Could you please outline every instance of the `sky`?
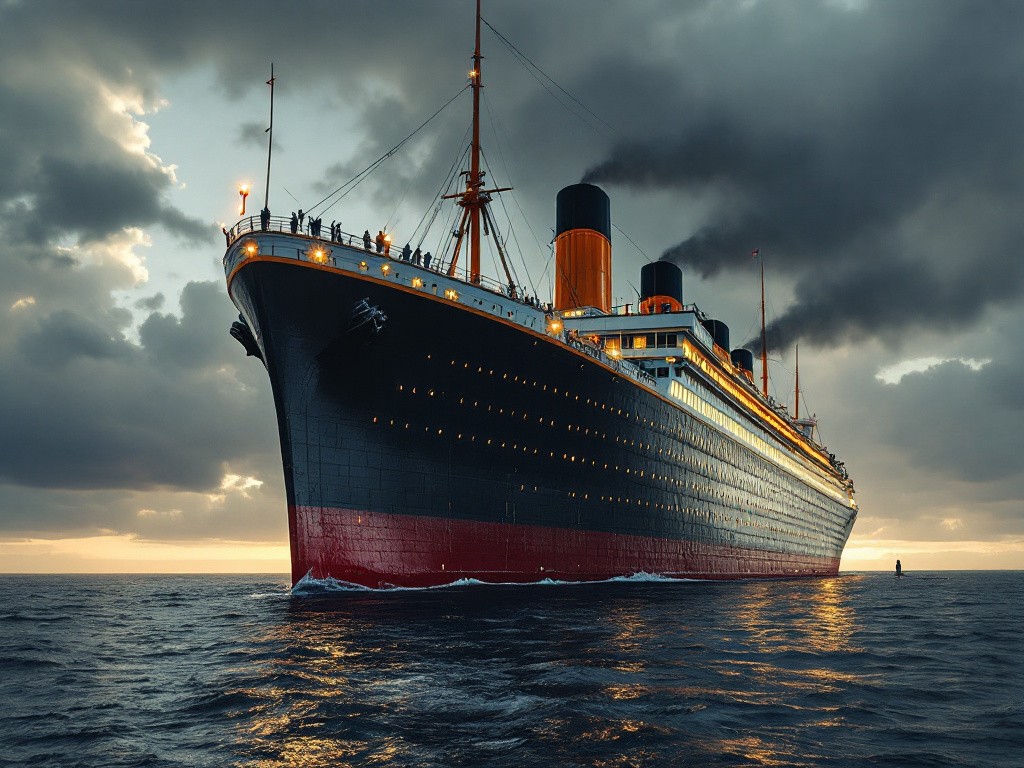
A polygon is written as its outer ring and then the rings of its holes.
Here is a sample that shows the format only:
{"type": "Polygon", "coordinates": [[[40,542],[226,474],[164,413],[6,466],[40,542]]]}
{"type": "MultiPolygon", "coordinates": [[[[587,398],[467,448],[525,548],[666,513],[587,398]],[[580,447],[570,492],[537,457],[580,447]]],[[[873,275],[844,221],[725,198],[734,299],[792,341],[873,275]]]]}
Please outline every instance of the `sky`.
{"type": "MultiPolygon", "coordinates": [[[[767,273],[771,393],[792,407],[795,344],[800,344],[801,411],[818,415],[820,439],[845,462],[857,488],[860,516],[843,560],[843,570],[906,568],[1024,568],[1024,257],[1024,3],[989,0],[771,0],[484,0],[484,153],[492,180],[515,189],[501,197],[517,272],[543,297],[550,291],[554,198],[560,187],[584,180],[601,185],[612,199],[615,303],[633,301],[640,268],[647,260],[670,258],[683,268],[685,300],[730,324],[734,343],[758,344],[759,277],[750,252],[759,248],[767,273]]],[[[227,334],[236,312],[224,289],[222,225],[238,220],[238,184],[252,183],[249,209],[257,211],[265,196],[270,64],[276,73],[271,208],[276,216],[312,206],[398,144],[452,98],[456,100],[323,216],[353,233],[388,227],[399,243],[418,237],[450,166],[465,145],[471,105],[466,86],[473,41],[472,0],[265,2],[0,1],[0,572],[287,571],[286,507],[274,411],[266,371],[227,334]]]]}

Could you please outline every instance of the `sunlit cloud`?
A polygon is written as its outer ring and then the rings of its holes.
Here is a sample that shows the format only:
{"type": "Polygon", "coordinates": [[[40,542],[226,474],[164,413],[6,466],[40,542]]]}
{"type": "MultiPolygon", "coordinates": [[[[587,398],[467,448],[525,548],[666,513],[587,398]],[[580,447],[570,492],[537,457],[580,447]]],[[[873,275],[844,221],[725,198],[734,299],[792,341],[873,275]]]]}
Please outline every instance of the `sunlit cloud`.
{"type": "Polygon", "coordinates": [[[253,476],[245,476],[229,472],[223,476],[220,486],[220,493],[210,494],[207,497],[213,502],[222,502],[226,500],[228,494],[232,493],[236,493],[247,499],[250,498],[250,491],[262,487],[264,482],[253,476]]]}
{"type": "Polygon", "coordinates": [[[100,84],[101,101],[107,109],[101,119],[104,131],[115,139],[125,152],[145,158],[148,164],[165,174],[173,183],[177,183],[176,166],[164,164],[160,157],[150,151],[151,141],[149,134],[150,126],[137,118],[149,114],[153,114],[169,104],[166,99],[157,99],[147,104],[140,91],[125,87],[116,91],[108,84],[100,84]]]}
{"type": "Polygon", "coordinates": [[[925,356],[906,360],[879,369],[875,375],[876,379],[886,384],[893,385],[899,384],[905,376],[914,373],[921,373],[950,362],[957,362],[973,371],[978,371],[991,362],[991,359],[983,359],[952,357],[925,356]]]}
{"type": "Polygon", "coordinates": [[[137,517],[144,519],[180,519],[183,514],[181,509],[173,509],[162,511],[146,508],[137,511],[137,517]]]}
{"type": "Polygon", "coordinates": [[[36,299],[32,296],[26,296],[19,299],[12,304],[9,311],[15,311],[32,306],[36,304],[36,299]]]}
{"type": "Polygon", "coordinates": [[[63,246],[56,249],[61,253],[77,261],[85,259],[99,265],[114,263],[124,266],[131,275],[135,288],[149,281],[149,272],[145,264],[145,257],[135,249],[152,247],[152,239],[145,231],[137,227],[126,227],[119,232],[111,235],[104,240],[97,242],[91,242],[85,245],[63,246]]]}

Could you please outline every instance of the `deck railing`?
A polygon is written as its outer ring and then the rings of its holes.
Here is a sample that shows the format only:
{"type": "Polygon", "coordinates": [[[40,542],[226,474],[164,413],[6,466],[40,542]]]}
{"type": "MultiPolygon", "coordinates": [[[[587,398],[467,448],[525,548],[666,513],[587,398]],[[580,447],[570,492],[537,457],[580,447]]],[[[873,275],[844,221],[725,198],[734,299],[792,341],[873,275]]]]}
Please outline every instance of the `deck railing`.
{"type": "MultiPolygon", "coordinates": [[[[292,233],[291,218],[270,216],[267,228],[262,227],[260,219],[257,214],[241,220],[229,229],[224,229],[227,248],[243,236],[265,232],[277,232],[304,238],[311,243],[320,242],[328,246],[338,245],[360,250],[373,255],[384,256],[376,248],[375,239],[371,239],[369,248],[365,248],[363,236],[341,231],[339,239],[331,240],[330,224],[322,228],[319,236],[313,235],[309,220],[305,220],[302,227],[292,233]]],[[[495,293],[524,305],[535,307],[543,311],[550,311],[550,306],[541,304],[537,298],[529,296],[520,286],[515,286],[513,295],[513,287],[481,274],[477,284],[495,293]]],[[[442,258],[435,256],[428,268],[423,263],[415,265],[435,273],[452,277],[464,283],[471,283],[469,271],[460,266],[449,276],[448,267],[442,258]]],[[[392,241],[387,257],[400,263],[414,263],[401,258],[401,249],[392,241]]],[[[303,260],[306,254],[306,248],[285,249],[289,253],[273,253],[303,260]]]]}
{"type": "MultiPolygon", "coordinates": [[[[267,227],[263,229],[259,216],[251,216],[241,220],[231,228],[224,231],[228,248],[244,236],[257,236],[262,233],[283,233],[307,240],[309,245],[298,247],[271,242],[269,251],[261,251],[266,255],[315,262],[310,254],[316,244],[322,244],[329,250],[337,246],[347,249],[347,253],[326,256],[327,264],[339,267],[339,258],[346,266],[359,268],[358,252],[364,252],[372,256],[384,258],[384,254],[377,251],[375,242],[371,240],[369,249],[365,247],[363,236],[342,231],[339,239],[331,240],[330,225],[325,235],[313,236],[306,220],[305,232],[292,232],[290,218],[270,216],[267,227]]],[[[655,377],[630,362],[608,356],[604,351],[562,330],[557,336],[561,341],[612,368],[621,374],[648,386],[656,387],[655,377]]],[[[552,307],[540,303],[537,299],[524,297],[518,291],[513,298],[508,286],[481,274],[478,285],[508,300],[549,314],[552,307]]],[[[430,271],[444,277],[451,277],[465,284],[471,284],[467,269],[458,269],[450,276],[441,259],[432,260],[430,267],[404,260],[393,244],[387,258],[398,265],[406,264],[430,271]]],[[[226,268],[235,266],[225,262],[226,268]]]]}

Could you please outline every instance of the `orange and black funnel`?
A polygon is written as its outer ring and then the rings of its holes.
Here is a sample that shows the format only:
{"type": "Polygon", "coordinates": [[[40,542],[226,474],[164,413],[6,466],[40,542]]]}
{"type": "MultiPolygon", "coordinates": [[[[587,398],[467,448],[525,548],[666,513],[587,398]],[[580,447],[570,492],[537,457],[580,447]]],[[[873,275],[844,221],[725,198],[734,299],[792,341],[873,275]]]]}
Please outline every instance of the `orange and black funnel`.
{"type": "Polygon", "coordinates": [[[640,311],[643,315],[665,312],[677,312],[682,310],[682,272],[676,264],[666,261],[658,261],[646,264],[641,269],[641,282],[640,311]]]}
{"type": "Polygon", "coordinates": [[[607,313],[611,311],[611,284],[610,201],[605,192],[595,185],[580,183],[563,188],[557,195],[555,251],[556,267],[555,290],[555,309],[561,310],[579,307],[595,307],[607,313]]]}

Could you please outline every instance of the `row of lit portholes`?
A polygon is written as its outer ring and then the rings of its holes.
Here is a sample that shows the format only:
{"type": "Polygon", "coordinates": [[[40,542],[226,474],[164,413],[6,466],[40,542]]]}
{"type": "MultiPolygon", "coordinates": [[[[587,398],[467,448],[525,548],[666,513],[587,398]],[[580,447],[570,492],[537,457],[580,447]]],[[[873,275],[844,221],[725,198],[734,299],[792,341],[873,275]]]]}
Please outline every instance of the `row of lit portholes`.
{"type": "MultiPolygon", "coordinates": [[[[674,437],[682,442],[683,436],[683,429],[676,419],[677,423],[673,427],[639,415],[634,413],[632,418],[637,422],[649,427],[666,436],[674,437]]],[[[631,415],[628,410],[624,412],[622,408],[617,408],[613,405],[609,410],[607,403],[601,402],[596,398],[586,397],[583,403],[587,405],[600,406],[602,410],[607,410],[628,420],[631,415]]],[[[779,451],[764,443],[765,452],[774,451],[772,458],[776,458],[775,453],[779,459],[785,460],[787,458],[779,451]]],[[[569,389],[562,388],[563,396],[567,398],[574,394],[574,402],[580,401],[580,395],[572,393],[569,389]]],[[[548,391],[550,387],[545,383],[533,380],[531,385],[536,388],[540,386],[541,391],[548,391]]],[[[484,366],[476,366],[476,372],[483,375],[485,371],[484,366]]],[[[790,469],[800,471],[795,463],[789,459],[790,469]]],[[[521,382],[518,374],[512,374],[513,383],[521,382]]],[[[504,381],[509,379],[509,372],[504,372],[500,375],[504,381]]],[[[550,391],[553,395],[557,395],[559,391],[558,387],[553,386],[550,391]]],[[[495,370],[489,367],[485,374],[495,376],[495,370]]],[[[472,365],[468,362],[463,362],[463,369],[470,369],[472,365]]],[[[642,442],[640,447],[650,450],[650,442],[645,445],[642,442]]],[[[454,359],[450,359],[450,365],[455,366],[458,362],[454,359]]],[[[636,447],[636,441],[629,441],[630,447],[636,447]]],[[[529,380],[523,376],[522,383],[527,384],[529,380]]],[[[812,479],[809,475],[805,475],[808,479],[812,479]]],[[[763,437],[757,439],[763,442],[763,437]]],[[[710,418],[714,417],[706,414],[710,418]]],[[[729,431],[734,432],[734,428],[729,431]]]]}
{"type": "MultiPolygon", "coordinates": [[[[683,485],[684,481],[664,475],[652,472],[649,477],[678,487],[683,485]]],[[[704,474],[708,474],[712,472],[725,481],[725,474],[720,467],[711,462],[701,464],[705,470],[704,474]]],[[[649,473],[645,470],[637,470],[635,471],[628,467],[623,470],[617,465],[615,465],[613,471],[620,472],[630,475],[646,478],[649,473]]],[[[582,430],[585,434],[589,435],[589,428],[583,428],[579,425],[568,424],[566,429],[570,431],[574,430],[578,432],[582,430]]],[[[764,505],[763,509],[769,513],[773,512],[777,515],[787,515],[785,507],[774,510],[764,505]]],[[[676,458],[679,463],[686,462],[686,456],[682,453],[675,453],[670,450],[670,456],[676,458]]],[[[561,458],[574,463],[578,460],[576,456],[566,452],[561,458]]],[[[538,421],[542,424],[546,422],[549,426],[554,427],[556,423],[554,419],[546,419],[542,416],[538,421]]],[[[620,442],[624,445],[635,445],[635,441],[624,441],[618,436],[615,441],[620,442]]],[[[426,393],[429,397],[437,394],[434,389],[427,389],[426,393]]],[[[495,412],[494,405],[486,405],[488,412],[495,412]]],[[[398,384],[398,391],[404,391],[406,388],[404,384],[398,384]]],[[[505,408],[499,407],[495,411],[500,414],[504,414],[505,408]]],[[[480,402],[476,400],[471,404],[475,407],[479,407],[480,402]]],[[[415,394],[417,391],[417,387],[411,387],[409,391],[415,394]]],[[[510,416],[516,415],[516,409],[510,409],[510,416]]],[[[549,452],[549,457],[554,459],[556,452],[549,452]]],[[[591,466],[596,467],[597,463],[596,460],[591,460],[591,466]]],[[[467,398],[463,397],[459,401],[460,404],[464,404],[467,398]]],[[[581,457],[579,461],[585,464],[587,459],[581,457]]],[[[521,418],[526,421],[527,415],[524,413],[521,418]]],[[[604,464],[602,468],[609,469],[608,464],[604,464]]],[[[607,439],[606,433],[602,433],[602,438],[607,439]]],[[[542,455],[540,451],[536,450],[535,455],[542,455]]],[[[665,449],[659,449],[659,453],[663,453],[665,449]]],[[[461,433],[456,439],[462,439],[461,433]]],[[[650,444],[641,447],[650,448],[650,444]]],[[[524,453],[530,450],[524,447],[524,453]]],[[[501,447],[507,447],[505,442],[501,447]]],[[[494,440],[491,440],[488,445],[492,444],[494,440]]],[[[730,506],[739,506],[734,504],[730,504],[730,506]]],[[[470,439],[475,442],[475,437],[470,439]]],[[[595,429],[595,437],[598,431],[595,429]]],[[[744,489],[750,493],[749,489],[744,489]]],[[[795,520],[800,520],[800,518],[795,518],[795,520]]],[[[518,449],[518,443],[515,448],[518,449]]]]}
{"type": "MultiPolygon", "coordinates": [[[[788,530],[769,526],[768,530],[801,539],[814,540],[820,538],[817,531],[807,528],[803,518],[792,516],[783,509],[775,510],[775,514],[792,518],[788,530]]],[[[481,439],[481,444],[498,447],[535,456],[543,456],[542,450],[524,445],[506,440],[500,442],[492,438],[481,439]]],[[[695,500],[703,500],[718,507],[725,507],[740,511],[742,507],[729,504],[723,500],[716,499],[715,496],[725,496],[717,492],[716,486],[702,486],[707,492],[707,499],[702,499],[699,493],[695,495],[695,500]]],[[[585,457],[563,452],[560,459],[564,461],[586,465],[589,460],[585,457]]],[[[634,472],[629,468],[623,469],[614,464],[613,471],[642,478],[648,475],[644,469],[634,472]]],[[[403,429],[419,429],[408,422],[402,423],[391,418],[387,423],[391,426],[399,425],[403,429]]],[[[432,428],[424,425],[423,432],[428,434],[436,432],[436,436],[443,436],[446,431],[442,428],[432,428]]],[[[466,438],[462,433],[456,433],[455,440],[468,439],[472,443],[476,443],[477,435],[470,435],[466,438]]],[[[715,521],[720,523],[739,518],[729,518],[724,514],[716,513],[715,521]]],[[[633,500],[626,497],[626,504],[636,503],[651,507],[651,501],[633,500]]],[[[683,479],[663,477],[676,485],[684,485],[683,479]]],[[[607,501],[621,503],[624,497],[607,496],[607,501]]],[[[559,459],[558,452],[549,450],[546,455],[550,459],[559,459]]],[[[663,505],[656,502],[655,509],[669,509],[669,505],[663,505]]],[[[589,459],[590,467],[596,467],[598,463],[596,459],[589,459]]],[[[604,463],[603,468],[608,471],[610,463],[604,463]]],[[[379,423],[379,417],[373,417],[373,423],[379,423]]],[[[605,501],[606,497],[602,495],[601,500],[605,501]]],[[[660,477],[652,474],[651,478],[660,477]]]]}
{"type": "MultiPolygon", "coordinates": [[[[675,429],[670,429],[664,424],[660,424],[651,419],[646,419],[635,413],[634,420],[656,427],[660,427],[659,431],[667,437],[684,446],[690,444],[703,454],[714,455],[713,446],[716,442],[721,445],[727,443],[730,448],[742,450],[744,454],[749,454],[750,449],[735,443],[735,441],[711,440],[700,434],[703,430],[699,430],[695,440],[693,434],[694,430],[689,430],[691,440],[687,441],[680,439],[684,431],[681,425],[682,420],[677,415],[675,429]]],[[[500,374],[503,380],[511,379],[512,383],[532,384],[528,378],[506,372],[500,374]]],[[[550,387],[545,383],[533,379],[532,387],[540,387],[541,391],[550,391],[556,396],[559,391],[559,387],[550,387]]],[[[669,450],[667,458],[674,460],[677,464],[683,462],[686,457],[684,452],[669,450]]],[[[476,366],[476,372],[480,374],[495,375],[495,369],[482,366],[476,366]]],[[[637,448],[637,441],[633,440],[628,441],[619,435],[616,441],[625,446],[637,448]]],[[[600,403],[597,399],[585,398],[584,403],[607,408],[607,403],[600,403]]],[[[627,410],[623,416],[623,409],[613,407],[609,410],[628,419],[631,415],[627,410]]],[[[765,480],[778,473],[767,473],[762,466],[761,479],[765,480]]],[[[580,425],[569,424],[566,429],[580,432],[580,425]]],[[[652,447],[650,443],[641,443],[640,449],[650,451],[652,447]]],[[[729,461],[724,457],[717,457],[719,461],[724,461],[738,468],[737,462],[729,461]]],[[[789,493],[793,493],[794,489],[803,487],[803,483],[793,483],[794,487],[789,489],[789,493]]],[[[563,397],[568,397],[572,394],[570,390],[562,388],[563,397]]],[[[468,370],[471,366],[469,362],[462,362],[462,368],[468,370]]],[[[555,425],[555,419],[546,419],[550,427],[555,425]]],[[[450,358],[449,365],[457,366],[458,361],[450,358]]],[[[590,428],[583,427],[583,433],[589,436],[590,428]]],[[[664,456],[665,448],[658,448],[658,454],[664,456]]],[[[601,439],[607,439],[607,433],[601,432],[601,439]]],[[[574,402],[581,400],[577,393],[574,397],[574,402]]],[[[764,462],[763,457],[759,457],[758,465],[764,462]]],[[[504,408],[499,408],[498,413],[504,414],[504,408]]],[[[599,431],[595,428],[593,431],[596,438],[599,431]]],[[[493,412],[493,406],[488,405],[488,410],[493,412]]],[[[541,417],[538,423],[542,423],[546,420],[541,417]]],[[[460,403],[464,403],[466,398],[460,398],[460,403]]],[[[474,401],[474,406],[479,406],[479,401],[474,401]]],[[[511,409],[511,414],[515,414],[516,409],[511,409]]],[[[708,433],[712,432],[711,428],[706,428],[708,433]]],[[[837,516],[842,517],[842,512],[838,512],[837,516]]],[[[427,360],[431,359],[431,355],[427,354],[427,360]]],[[[431,390],[429,394],[433,395],[435,391],[431,390]]]]}
{"type": "MultiPolygon", "coordinates": [[[[735,516],[735,511],[743,512],[738,508],[732,508],[732,514],[712,511],[715,505],[712,501],[704,499],[694,499],[699,503],[704,504],[708,509],[672,504],[667,504],[648,500],[602,494],[595,497],[601,502],[650,508],[683,515],[683,524],[704,528],[711,528],[716,531],[726,530],[756,540],[762,540],[765,536],[745,529],[750,529],[777,534],[773,541],[797,545],[803,542],[816,542],[824,548],[828,549],[827,532],[793,530],[772,525],[751,515],[747,517],[735,516]],[[733,526],[728,529],[722,526],[733,526]]],[[[571,499],[589,500],[591,494],[577,491],[563,492],[571,499]]],[[[519,486],[522,492],[526,488],[525,484],[519,486]]],[[[533,491],[539,490],[535,484],[533,491]]]]}
{"type": "Polygon", "coordinates": [[[721,405],[732,413],[723,413],[720,408],[707,402],[708,390],[695,382],[691,383],[694,388],[700,391],[700,395],[676,382],[672,382],[669,389],[671,395],[692,408],[741,440],[745,441],[758,450],[784,469],[796,475],[803,481],[836,498],[845,498],[845,494],[835,487],[833,479],[823,472],[814,471],[801,460],[799,462],[774,445],[739,422],[735,410],[726,404],[721,405]]]}

